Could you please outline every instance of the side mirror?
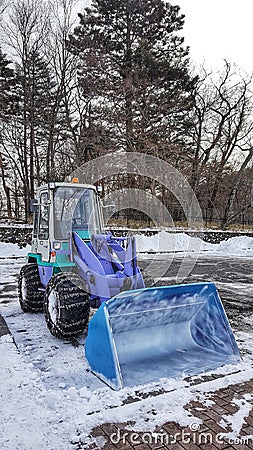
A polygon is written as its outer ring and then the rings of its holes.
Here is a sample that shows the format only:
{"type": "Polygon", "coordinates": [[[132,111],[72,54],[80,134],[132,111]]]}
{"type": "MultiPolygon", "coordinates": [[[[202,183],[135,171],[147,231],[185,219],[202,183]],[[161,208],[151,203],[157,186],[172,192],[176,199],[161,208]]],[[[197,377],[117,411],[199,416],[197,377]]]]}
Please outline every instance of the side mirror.
{"type": "Polygon", "coordinates": [[[97,193],[102,193],[103,189],[102,186],[98,185],[100,186],[96,186],[96,189],[97,193]]]}
{"type": "Polygon", "coordinates": [[[30,212],[33,213],[35,212],[36,208],[38,205],[38,200],[36,199],[31,199],[30,202],[30,212]]]}

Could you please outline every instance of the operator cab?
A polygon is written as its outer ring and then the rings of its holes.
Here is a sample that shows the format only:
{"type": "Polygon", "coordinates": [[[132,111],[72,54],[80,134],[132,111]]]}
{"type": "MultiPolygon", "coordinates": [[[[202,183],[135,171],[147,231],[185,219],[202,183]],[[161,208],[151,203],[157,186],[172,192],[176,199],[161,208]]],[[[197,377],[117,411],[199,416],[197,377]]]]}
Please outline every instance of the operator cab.
{"type": "Polygon", "coordinates": [[[37,194],[36,199],[33,203],[34,217],[34,223],[32,245],[32,252],[42,255],[42,261],[50,261],[50,249],[61,249],[68,240],[73,231],[76,231],[80,237],[85,240],[89,240],[93,234],[100,234],[103,229],[103,221],[101,209],[101,202],[95,187],[90,185],[86,185],[77,183],[50,183],[39,188],[37,194]]]}

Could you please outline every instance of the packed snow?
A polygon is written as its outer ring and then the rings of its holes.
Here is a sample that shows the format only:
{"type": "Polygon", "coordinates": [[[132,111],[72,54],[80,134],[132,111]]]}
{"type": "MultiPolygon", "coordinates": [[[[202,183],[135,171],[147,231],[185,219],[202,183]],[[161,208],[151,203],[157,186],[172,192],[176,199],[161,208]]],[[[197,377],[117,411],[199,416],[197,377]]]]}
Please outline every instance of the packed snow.
{"type": "MultiPolygon", "coordinates": [[[[13,336],[5,335],[0,338],[0,352],[1,356],[0,373],[0,396],[1,400],[0,429],[0,449],[5,450],[74,450],[88,448],[93,443],[97,449],[102,449],[105,443],[104,437],[91,438],[92,429],[103,424],[132,422],[127,427],[129,432],[136,431],[155,433],[158,427],[171,420],[183,425],[197,424],[201,421],[183,407],[196,398],[206,405],[210,402],[210,394],[221,388],[231,384],[243,382],[253,378],[253,349],[252,332],[236,332],[235,336],[243,358],[241,363],[231,366],[226,366],[211,372],[217,375],[217,379],[192,385],[184,376],[174,379],[161,379],[156,382],[134,388],[125,388],[117,392],[110,389],[90,372],[84,356],[85,335],[79,339],[79,346],[75,347],[67,341],[59,341],[50,334],[46,326],[43,314],[25,314],[21,311],[17,298],[17,277],[20,269],[25,262],[25,255],[29,248],[21,249],[15,244],[0,243],[1,258],[0,265],[0,313],[4,316],[13,336]]],[[[197,251],[206,254],[248,257],[253,255],[253,239],[246,236],[229,239],[218,244],[208,244],[182,233],[174,235],[162,231],[159,235],[150,237],[137,236],[137,249],[145,256],[145,252],[154,251],[197,251]]],[[[233,438],[239,435],[240,429],[252,406],[253,395],[247,395],[242,398],[234,398],[234,404],[239,408],[236,414],[222,417],[222,425],[228,430],[224,437],[233,438]]]]}

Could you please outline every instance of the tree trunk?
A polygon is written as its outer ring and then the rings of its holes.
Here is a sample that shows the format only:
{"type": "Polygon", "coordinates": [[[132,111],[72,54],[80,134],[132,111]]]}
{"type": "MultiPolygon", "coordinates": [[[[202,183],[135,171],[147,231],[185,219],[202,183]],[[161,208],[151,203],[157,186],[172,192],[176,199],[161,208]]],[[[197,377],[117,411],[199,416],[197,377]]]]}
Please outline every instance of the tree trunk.
{"type": "Polygon", "coordinates": [[[242,164],[239,171],[238,170],[237,176],[234,183],[229,195],[229,196],[225,210],[223,219],[222,224],[222,228],[226,228],[234,217],[234,214],[233,216],[231,215],[235,200],[239,187],[241,181],[245,170],[248,164],[251,160],[253,156],[253,150],[252,148],[242,164]]]}
{"type": "Polygon", "coordinates": [[[10,193],[10,189],[7,185],[6,183],[6,179],[4,167],[2,159],[2,155],[0,153],[0,161],[2,180],[3,188],[5,193],[6,199],[7,209],[7,213],[8,219],[11,219],[12,217],[12,211],[10,193]]]}

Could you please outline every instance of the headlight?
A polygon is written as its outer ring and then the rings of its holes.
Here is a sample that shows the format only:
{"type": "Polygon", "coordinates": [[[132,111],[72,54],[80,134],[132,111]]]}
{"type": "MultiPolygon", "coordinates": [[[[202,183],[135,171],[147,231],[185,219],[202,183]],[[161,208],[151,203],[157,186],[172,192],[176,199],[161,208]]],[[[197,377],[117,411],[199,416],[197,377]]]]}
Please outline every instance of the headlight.
{"type": "Polygon", "coordinates": [[[61,248],[61,242],[54,242],[53,244],[53,248],[56,250],[60,250],[61,248]]]}

